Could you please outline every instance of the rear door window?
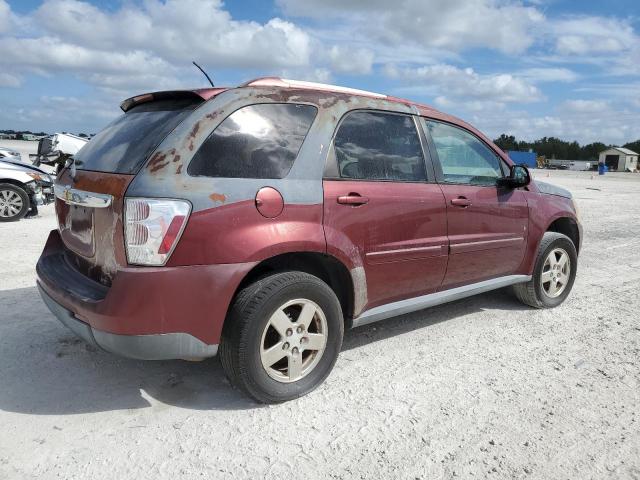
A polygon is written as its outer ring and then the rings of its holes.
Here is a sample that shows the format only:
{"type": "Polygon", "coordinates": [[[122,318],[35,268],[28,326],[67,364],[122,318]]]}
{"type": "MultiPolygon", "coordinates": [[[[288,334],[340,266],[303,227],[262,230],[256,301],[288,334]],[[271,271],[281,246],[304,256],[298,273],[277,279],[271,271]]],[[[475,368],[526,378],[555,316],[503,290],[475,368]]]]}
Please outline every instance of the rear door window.
{"type": "Polygon", "coordinates": [[[136,106],[116,119],[94,137],[74,155],[76,168],[86,170],[125,174],[133,174],[137,173],[149,156],[167,135],[178,126],[195,107],[201,103],[203,99],[178,99],[162,100],[146,103],[136,106]]]}
{"type": "Polygon", "coordinates": [[[356,111],[348,114],[340,124],[334,140],[334,150],[340,178],[349,179],[416,182],[426,181],[425,164],[421,144],[413,118],[407,115],[369,111],[356,111]]]}
{"type": "Polygon", "coordinates": [[[503,177],[502,160],[480,140],[470,133],[460,128],[441,122],[425,120],[424,122],[436,149],[443,176],[444,182],[449,183],[465,184],[486,186],[487,185],[496,185],[497,179],[503,177]]]}
{"type": "Polygon", "coordinates": [[[284,178],[289,172],[317,113],[316,107],[302,104],[276,104],[270,103],[250,105],[241,108],[230,115],[213,131],[194,156],[188,168],[188,173],[193,176],[278,179],[284,178]]]}

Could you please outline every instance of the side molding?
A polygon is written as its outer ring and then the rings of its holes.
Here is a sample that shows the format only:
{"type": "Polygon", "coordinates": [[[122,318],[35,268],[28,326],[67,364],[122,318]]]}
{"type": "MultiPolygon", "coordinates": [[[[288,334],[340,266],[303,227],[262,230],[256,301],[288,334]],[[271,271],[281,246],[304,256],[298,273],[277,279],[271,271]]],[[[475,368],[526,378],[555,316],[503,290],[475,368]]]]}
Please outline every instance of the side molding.
{"type": "Polygon", "coordinates": [[[459,287],[426,295],[403,300],[380,306],[367,310],[353,320],[353,327],[356,327],[435,306],[464,298],[496,289],[520,283],[524,283],[530,281],[532,277],[527,275],[510,275],[459,287]]]}

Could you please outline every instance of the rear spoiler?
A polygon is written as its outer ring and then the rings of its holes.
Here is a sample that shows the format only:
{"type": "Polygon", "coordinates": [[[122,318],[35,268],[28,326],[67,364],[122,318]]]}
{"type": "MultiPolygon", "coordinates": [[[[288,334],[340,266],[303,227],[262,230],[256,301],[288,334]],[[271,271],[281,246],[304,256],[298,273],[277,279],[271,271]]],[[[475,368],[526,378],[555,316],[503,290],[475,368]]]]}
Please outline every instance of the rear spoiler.
{"type": "Polygon", "coordinates": [[[226,90],[226,88],[207,88],[209,89],[188,90],[166,91],[148,93],[132,97],[125,100],[120,104],[120,107],[123,112],[126,112],[135,106],[153,101],[172,99],[189,99],[205,101],[213,97],[226,90]]]}

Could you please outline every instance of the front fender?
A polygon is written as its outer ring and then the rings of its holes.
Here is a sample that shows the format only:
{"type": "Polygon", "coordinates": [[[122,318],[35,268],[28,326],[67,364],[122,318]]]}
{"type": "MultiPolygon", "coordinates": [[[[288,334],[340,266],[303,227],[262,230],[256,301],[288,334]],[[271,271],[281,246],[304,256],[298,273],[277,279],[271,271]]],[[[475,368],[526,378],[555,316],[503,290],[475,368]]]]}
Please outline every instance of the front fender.
{"type": "MultiPolygon", "coordinates": [[[[548,195],[535,192],[525,192],[529,211],[529,221],[528,225],[529,231],[525,256],[518,272],[527,275],[531,275],[534,268],[538,249],[544,233],[549,230],[550,225],[557,220],[561,218],[568,218],[574,221],[578,225],[580,237],[582,239],[582,230],[571,199],[564,197],[552,195],[548,195]]],[[[575,247],[579,250],[580,244],[575,247]]]]}

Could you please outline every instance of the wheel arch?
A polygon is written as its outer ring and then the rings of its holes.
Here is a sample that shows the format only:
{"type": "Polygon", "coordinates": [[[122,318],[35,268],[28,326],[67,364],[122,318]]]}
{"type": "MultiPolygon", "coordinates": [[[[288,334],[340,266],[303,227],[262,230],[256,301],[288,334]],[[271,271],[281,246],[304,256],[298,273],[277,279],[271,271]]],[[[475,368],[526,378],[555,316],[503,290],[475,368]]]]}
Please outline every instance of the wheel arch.
{"type": "Polygon", "coordinates": [[[21,188],[29,197],[29,192],[24,183],[18,180],[13,179],[9,178],[0,178],[0,184],[10,184],[12,185],[21,188]]]}
{"type": "Polygon", "coordinates": [[[233,296],[234,300],[240,291],[250,284],[263,277],[272,274],[285,271],[301,271],[317,277],[327,283],[337,296],[342,309],[346,328],[350,328],[353,316],[354,294],[354,284],[351,274],[345,265],[335,257],[326,254],[314,252],[291,252],[277,255],[263,260],[256,265],[243,277],[233,296]]]}
{"type": "Polygon", "coordinates": [[[568,216],[561,216],[561,217],[554,219],[548,226],[545,231],[546,232],[550,231],[563,234],[570,238],[576,248],[576,252],[579,252],[581,239],[580,236],[580,232],[577,221],[573,218],[568,216]]]}

